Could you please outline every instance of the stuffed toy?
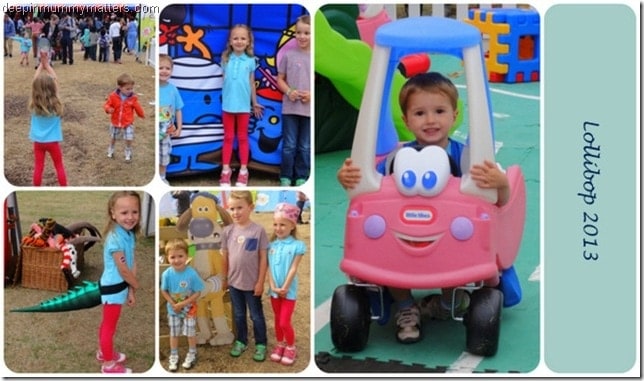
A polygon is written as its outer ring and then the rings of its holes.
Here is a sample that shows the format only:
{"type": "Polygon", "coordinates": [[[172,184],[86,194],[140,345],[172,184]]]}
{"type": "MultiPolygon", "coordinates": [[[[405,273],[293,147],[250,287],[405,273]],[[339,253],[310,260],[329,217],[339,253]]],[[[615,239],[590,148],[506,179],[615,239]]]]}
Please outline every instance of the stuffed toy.
{"type": "Polygon", "coordinates": [[[54,219],[48,218],[41,218],[38,223],[34,223],[31,225],[29,234],[21,239],[21,243],[26,246],[41,247],[49,247],[58,248],[59,245],[55,237],[59,235],[66,239],[74,238],[77,234],[73,233],[73,231],[57,223],[54,219]]]}
{"type": "Polygon", "coordinates": [[[76,286],[65,293],[43,301],[36,305],[28,307],[10,309],[10,312],[63,312],[91,308],[101,305],[101,294],[100,287],[98,282],[83,281],[81,285],[76,286]]]}
{"type": "Polygon", "coordinates": [[[49,246],[47,239],[43,234],[43,228],[40,224],[34,223],[30,226],[29,234],[21,238],[21,244],[25,246],[40,247],[45,247],[49,246]]]}
{"type": "Polygon", "coordinates": [[[73,288],[75,281],[80,275],[80,271],[78,268],[78,250],[85,251],[101,239],[100,231],[88,222],[80,221],[66,227],[59,224],[53,219],[49,218],[41,218],[39,222],[31,225],[29,234],[21,239],[21,245],[42,248],[52,247],[59,250],[62,254],[60,268],[63,273],[68,284],[68,289],[73,288]]]}
{"type": "Polygon", "coordinates": [[[232,219],[223,207],[219,206],[216,198],[213,194],[205,192],[200,192],[192,194],[190,207],[179,218],[177,225],[178,231],[187,231],[190,242],[195,248],[195,253],[191,263],[204,281],[205,288],[197,302],[197,323],[199,330],[197,337],[198,344],[204,344],[208,342],[213,346],[231,344],[234,340],[234,335],[228,324],[225,313],[224,295],[226,291],[222,286],[222,280],[227,274],[222,273],[223,257],[220,251],[221,237],[224,226],[232,223],[232,219]],[[213,337],[211,322],[216,332],[213,337]],[[223,226],[219,224],[221,219],[223,226]]]}
{"type": "Polygon", "coordinates": [[[68,272],[73,278],[77,278],[80,276],[80,272],[77,267],[78,254],[75,246],[67,240],[61,235],[57,234],[55,237],[57,247],[63,254],[63,256],[60,267],[64,273],[68,272]]]}

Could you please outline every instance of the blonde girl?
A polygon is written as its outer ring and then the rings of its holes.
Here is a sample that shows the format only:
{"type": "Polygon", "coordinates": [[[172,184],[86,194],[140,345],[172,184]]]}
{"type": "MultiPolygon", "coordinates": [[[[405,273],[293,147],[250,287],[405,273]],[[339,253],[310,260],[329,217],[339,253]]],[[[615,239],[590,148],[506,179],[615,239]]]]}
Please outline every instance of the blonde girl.
{"type": "Polygon", "coordinates": [[[34,168],[32,181],[34,186],[41,186],[45,159],[47,152],[51,156],[60,186],[67,186],[67,180],[60,143],[63,139],[62,124],[63,105],[59,97],[57,80],[55,70],[49,65],[47,52],[40,52],[41,58],[32,83],[32,93],[28,108],[31,115],[29,138],[33,142],[34,168]]]}
{"type": "Polygon", "coordinates": [[[222,169],[220,180],[220,186],[231,186],[232,170],[230,166],[235,138],[237,138],[239,159],[241,165],[235,186],[247,186],[249,175],[247,166],[249,159],[249,152],[248,129],[251,110],[256,118],[261,118],[263,113],[263,106],[257,102],[254,73],[256,68],[256,63],[253,51],[254,43],[252,30],[246,25],[239,24],[232,27],[230,31],[226,48],[222,55],[223,82],[222,93],[222,118],[224,130],[222,169]]]}
{"type": "Polygon", "coordinates": [[[124,367],[123,363],[126,359],[126,354],[114,351],[114,338],[123,304],[130,306],[135,306],[135,292],[140,286],[136,276],[135,248],[136,242],[136,237],[140,230],[140,218],[141,202],[140,195],[133,191],[119,191],[112,194],[108,201],[107,210],[108,221],[104,233],[105,238],[103,255],[104,267],[100,280],[102,309],[102,320],[98,330],[99,348],[95,358],[102,363],[101,373],[131,373],[132,369],[124,367]]]}
{"type": "Polygon", "coordinates": [[[270,299],[274,316],[275,332],[277,344],[271,352],[270,359],[275,362],[279,362],[284,365],[292,365],[296,359],[295,333],[292,323],[292,316],[295,308],[298,285],[297,269],[306,250],[305,242],[297,239],[296,228],[300,210],[296,205],[285,203],[278,203],[275,209],[273,219],[273,232],[268,250],[268,275],[270,290],[270,299]]]}

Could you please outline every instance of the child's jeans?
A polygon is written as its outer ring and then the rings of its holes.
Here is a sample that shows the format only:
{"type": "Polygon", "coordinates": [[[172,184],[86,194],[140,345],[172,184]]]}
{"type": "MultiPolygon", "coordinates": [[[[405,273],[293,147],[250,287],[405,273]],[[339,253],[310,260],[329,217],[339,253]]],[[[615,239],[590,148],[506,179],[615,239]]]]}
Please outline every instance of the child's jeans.
{"type": "Polygon", "coordinates": [[[282,132],[283,144],[280,168],[280,178],[295,179],[308,179],[310,171],[310,117],[286,114],[282,116],[282,132]]]}
{"type": "Polygon", "coordinates": [[[261,296],[254,296],[254,291],[245,291],[229,286],[230,295],[233,309],[234,320],[237,331],[237,340],[247,345],[248,343],[247,310],[249,310],[251,319],[253,323],[253,329],[255,340],[255,344],[261,344],[266,345],[267,341],[266,324],[262,306],[261,296]]]}

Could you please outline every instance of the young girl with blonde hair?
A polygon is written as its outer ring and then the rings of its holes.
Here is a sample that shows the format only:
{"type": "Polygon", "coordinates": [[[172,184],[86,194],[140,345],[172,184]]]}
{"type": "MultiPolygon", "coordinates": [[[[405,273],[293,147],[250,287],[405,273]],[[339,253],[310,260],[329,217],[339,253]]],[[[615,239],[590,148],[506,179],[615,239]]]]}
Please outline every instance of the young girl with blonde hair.
{"type": "Polygon", "coordinates": [[[292,322],[292,317],[295,309],[298,287],[297,269],[306,251],[306,244],[297,238],[297,223],[301,210],[295,205],[287,203],[278,203],[274,211],[273,222],[273,232],[268,249],[268,277],[270,289],[270,296],[271,306],[274,313],[275,334],[277,343],[270,355],[270,359],[275,362],[279,362],[284,365],[292,365],[296,358],[295,333],[292,322]]]}
{"type": "Polygon", "coordinates": [[[223,82],[222,95],[222,119],[224,130],[222,169],[220,180],[220,186],[231,186],[232,170],[230,166],[234,141],[237,137],[239,159],[241,167],[236,182],[235,186],[247,186],[249,175],[247,166],[249,159],[249,152],[248,129],[251,111],[256,118],[261,118],[263,113],[263,106],[257,102],[254,73],[256,68],[256,62],[253,51],[254,41],[251,29],[247,25],[237,24],[231,28],[226,48],[222,55],[223,82]]]}
{"type": "Polygon", "coordinates": [[[45,156],[48,152],[53,161],[59,185],[66,186],[67,180],[60,143],[63,139],[62,126],[63,105],[59,97],[57,80],[55,71],[48,62],[48,52],[40,52],[40,63],[37,68],[32,84],[32,93],[28,108],[31,115],[29,138],[33,143],[34,163],[33,186],[41,186],[44,167],[45,156]]]}
{"type": "Polygon", "coordinates": [[[102,318],[98,332],[99,349],[96,354],[96,359],[102,363],[101,373],[131,373],[133,369],[127,368],[122,364],[126,361],[126,354],[114,350],[114,338],[123,305],[134,306],[136,301],[135,292],[140,286],[137,276],[137,268],[135,258],[136,239],[141,227],[140,223],[141,197],[136,191],[117,191],[108,199],[107,210],[108,221],[104,231],[103,272],[100,278],[100,286],[102,310],[102,318]]]}

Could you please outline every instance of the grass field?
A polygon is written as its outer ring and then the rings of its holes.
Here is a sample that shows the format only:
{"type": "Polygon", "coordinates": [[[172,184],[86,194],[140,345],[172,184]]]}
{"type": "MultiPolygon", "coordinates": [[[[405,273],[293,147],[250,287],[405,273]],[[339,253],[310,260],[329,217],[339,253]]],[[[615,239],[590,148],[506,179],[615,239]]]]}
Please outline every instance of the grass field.
{"type": "MultiPolygon", "coordinates": [[[[105,63],[83,59],[80,43],[75,43],[74,65],[62,65],[60,61],[54,61],[53,67],[58,78],[60,98],[64,105],[64,113],[62,117],[63,139],[61,145],[69,186],[144,186],[153,179],[155,172],[155,81],[155,72],[153,67],[136,62],[133,55],[124,54],[122,58],[123,64],[105,63]],[[110,119],[102,108],[108,95],[117,88],[117,76],[123,73],[129,73],[135,81],[134,90],[145,113],[145,119],[134,118],[135,132],[132,163],[124,162],[124,141],[117,141],[114,159],[107,160],[108,135],[110,119]]],[[[31,94],[31,82],[33,78],[35,61],[30,56],[30,66],[19,66],[19,56],[4,59],[4,125],[11,128],[4,128],[4,147],[5,175],[9,183],[18,186],[32,185],[33,159],[31,144],[28,137],[30,119],[27,107],[31,94]]],[[[57,186],[57,182],[51,159],[47,155],[42,186],[57,186]]]]}

